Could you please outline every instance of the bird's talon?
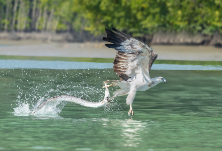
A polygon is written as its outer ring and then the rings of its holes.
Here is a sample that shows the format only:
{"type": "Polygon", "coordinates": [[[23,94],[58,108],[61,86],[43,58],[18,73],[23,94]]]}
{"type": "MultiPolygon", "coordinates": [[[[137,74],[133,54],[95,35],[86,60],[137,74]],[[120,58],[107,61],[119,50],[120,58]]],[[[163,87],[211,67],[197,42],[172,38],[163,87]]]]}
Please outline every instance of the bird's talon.
{"type": "Polygon", "coordinates": [[[129,116],[133,116],[134,114],[133,110],[129,110],[128,115],[129,116]]]}
{"type": "Polygon", "coordinates": [[[112,86],[112,84],[108,85],[104,82],[105,84],[106,85],[101,88],[107,88],[111,86],[112,86]]]}

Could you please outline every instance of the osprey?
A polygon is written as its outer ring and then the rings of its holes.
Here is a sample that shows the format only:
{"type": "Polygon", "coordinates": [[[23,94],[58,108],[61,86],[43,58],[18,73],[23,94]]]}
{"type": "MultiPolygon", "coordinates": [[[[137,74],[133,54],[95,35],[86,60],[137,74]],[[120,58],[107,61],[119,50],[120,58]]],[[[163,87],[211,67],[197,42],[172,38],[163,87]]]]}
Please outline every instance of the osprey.
{"type": "Polygon", "coordinates": [[[113,69],[116,74],[120,77],[120,80],[110,80],[112,81],[107,80],[106,83],[112,83],[107,86],[118,86],[122,89],[115,90],[114,95],[110,99],[114,98],[118,96],[128,95],[126,99],[126,105],[130,105],[130,109],[127,115],[134,115],[132,107],[132,104],[137,91],[145,91],[154,86],[162,82],[167,82],[167,80],[162,77],[150,78],[149,73],[153,63],[156,59],[158,55],[156,54],[150,46],[138,40],[137,40],[122,32],[121,32],[114,28],[111,29],[113,30],[105,29],[107,36],[102,39],[113,44],[104,44],[109,48],[113,48],[117,50],[115,59],[113,63],[114,64],[113,69]]]}

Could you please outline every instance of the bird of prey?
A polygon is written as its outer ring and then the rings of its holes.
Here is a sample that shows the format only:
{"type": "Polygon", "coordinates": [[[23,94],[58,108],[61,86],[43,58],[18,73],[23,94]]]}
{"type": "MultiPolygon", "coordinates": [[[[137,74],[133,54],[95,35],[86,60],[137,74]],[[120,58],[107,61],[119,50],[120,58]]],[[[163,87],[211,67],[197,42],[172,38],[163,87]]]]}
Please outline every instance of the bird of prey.
{"type": "Polygon", "coordinates": [[[117,86],[121,87],[113,93],[115,94],[110,99],[114,98],[118,96],[128,95],[126,99],[126,104],[131,106],[128,113],[129,116],[134,115],[132,107],[132,104],[137,91],[145,91],[154,86],[162,82],[167,82],[167,80],[162,77],[157,77],[151,79],[149,73],[153,63],[158,56],[149,45],[146,44],[112,27],[112,30],[106,29],[107,37],[103,37],[103,40],[112,43],[110,44],[104,44],[109,48],[113,48],[117,50],[115,59],[113,63],[113,69],[116,74],[120,77],[120,80],[116,80],[106,81],[106,83],[112,83],[108,86],[117,86]]]}

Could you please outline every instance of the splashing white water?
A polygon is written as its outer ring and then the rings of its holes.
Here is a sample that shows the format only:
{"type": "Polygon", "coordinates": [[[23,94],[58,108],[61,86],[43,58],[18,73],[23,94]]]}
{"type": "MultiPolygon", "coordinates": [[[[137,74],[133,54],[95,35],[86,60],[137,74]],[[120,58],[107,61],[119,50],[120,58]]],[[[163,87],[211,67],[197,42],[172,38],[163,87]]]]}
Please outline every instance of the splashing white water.
{"type": "Polygon", "coordinates": [[[13,115],[14,114],[16,116],[29,116],[29,114],[31,111],[28,103],[23,103],[19,104],[19,106],[15,108],[14,109],[13,115]]]}
{"type": "MultiPolygon", "coordinates": [[[[68,102],[59,101],[55,101],[57,102],[49,102],[44,106],[37,112],[33,115],[38,116],[42,116],[42,115],[46,116],[46,115],[50,117],[58,116],[58,115],[62,110],[67,103],[68,102]]],[[[38,108],[40,103],[38,102],[36,106],[35,106],[31,112],[35,111],[38,108]]],[[[40,101],[41,103],[43,102],[41,101],[40,101]]]]}
{"type": "Polygon", "coordinates": [[[53,89],[51,85],[47,84],[43,85],[42,83],[38,84],[35,85],[30,88],[29,91],[24,91],[24,89],[17,85],[18,89],[18,93],[17,99],[15,102],[17,107],[14,108],[14,110],[13,114],[16,116],[36,116],[53,117],[58,117],[63,108],[68,102],[60,101],[49,102],[36,113],[34,114],[36,115],[31,115],[31,113],[37,109],[43,102],[53,97],[61,95],[66,94],[66,95],[75,96],[79,98],[84,97],[89,100],[94,100],[95,96],[97,97],[100,93],[100,98],[102,98],[103,92],[103,91],[104,90],[93,87],[88,86],[84,86],[84,81],[83,84],[79,84],[79,83],[76,85],[72,83],[69,85],[70,84],[63,85],[65,84],[58,84],[56,88],[53,89]],[[96,91],[97,95],[95,95],[94,95],[96,91]],[[75,91],[70,91],[73,90],[75,91]]]}
{"type": "MultiPolygon", "coordinates": [[[[106,70],[99,70],[95,69],[91,70],[61,70],[63,71],[57,70],[44,70],[46,69],[36,70],[22,69],[15,73],[18,74],[18,79],[16,79],[15,86],[17,86],[17,98],[15,101],[15,105],[13,114],[16,116],[41,116],[46,117],[55,116],[59,116],[59,114],[63,109],[63,107],[69,102],[59,101],[53,102],[49,102],[45,105],[33,115],[29,114],[37,109],[44,102],[51,98],[63,95],[74,96],[74,97],[83,99],[93,103],[97,103],[104,99],[104,89],[102,88],[103,84],[102,81],[106,80],[107,78],[103,76],[101,77],[105,72],[111,72],[106,70]],[[93,77],[92,79],[91,74],[93,77]]],[[[104,113],[112,111],[112,105],[104,106],[104,113]]],[[[111,87],[111,92],[113,89],[111,87]]]]}
{"type": "MultiPolygon", "coordinates": [[[[98,105],[99,102],[104,99],[104,89],[101,88],[99,89],[93,86],[84,85],[86,84],[82,80],[81,84],[77,83],[63,84],[58,84],[56,87],[52,88],[53,85],[49,84],[41,84],[43,83],[38,84],[38,83],[33,86],[28,90],[30,91],[25,91],[18,86],[18,94],[16,102],[17,106],[14,110],[13,114],[16,116],[26,116],[49,117],[59,117],[59,114],[62,110],[64,106],[68,103],[67,100],[55,100],[47,102],[44,106],[39,109],[39,108],[45,101],[56,96],[60,96],[65,94],[68,96],[74,96],[77,98],[83,98],[88,102],[90,102],[87,104],[95,105],[95,104],[99,107],[103,105],[98,105]],[[31,114],[34,112],[36,114],[31,114]]],[[[110,104],[108,106],[104,106],[104,111],[105,113],[113,110],[110,104]]],[[[72,102],[85,106],[90,107],[92,106],[85,105],[72,100],[68,102],[72,102]]]]}
{"type": "MultiPolygon", "coordinates": [[[[63,107],[67,104],[67,102],[57,101],[55,102],[50,102],[48,103],[35,114],[34,116],[41,116],[54,117],[58,117],[58,114],[62,111],[63,107]]],[[[34,107],[35,108],[29,107],[32,106],[28,103],[20,103],[19,102],[18,107],[14,108],[14,110],[13,114],[16,116],[30,116],[33,111],[37,109],[39,105],[43,102],[43,100],[39,100],[34,107]]]]}

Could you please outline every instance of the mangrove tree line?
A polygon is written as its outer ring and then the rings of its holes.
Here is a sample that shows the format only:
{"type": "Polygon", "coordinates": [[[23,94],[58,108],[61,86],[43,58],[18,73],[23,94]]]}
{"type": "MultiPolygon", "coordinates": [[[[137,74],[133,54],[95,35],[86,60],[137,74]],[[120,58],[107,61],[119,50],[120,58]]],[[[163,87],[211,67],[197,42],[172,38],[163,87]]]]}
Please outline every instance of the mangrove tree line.
{"type": "Polygon", "coordinates": [[[126,30],[135,35],[148,34],[152,34],[159,31],[178,32],[183,31],[208,35],[213,35],[216,31],[222,33],[222,0],[145,0],[0,0],[0,31],[15,31],[19,32],[42,31],[55,32],[78,30],[87,30],[95,34],[99,34],[103,32],[105,27],[110,28],[115,27],[121,30],[126,30]]]}

